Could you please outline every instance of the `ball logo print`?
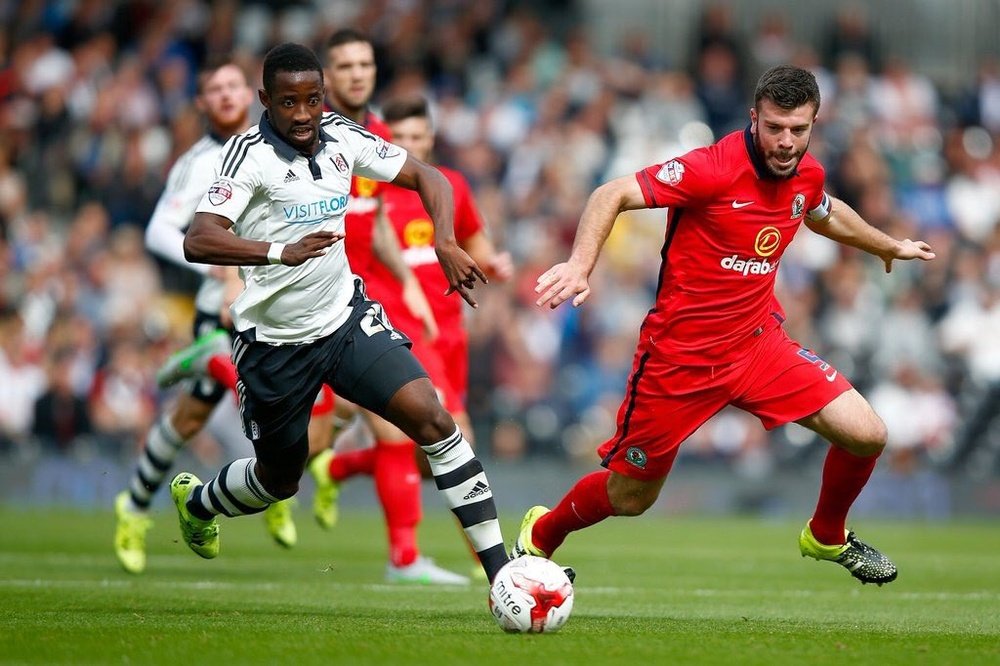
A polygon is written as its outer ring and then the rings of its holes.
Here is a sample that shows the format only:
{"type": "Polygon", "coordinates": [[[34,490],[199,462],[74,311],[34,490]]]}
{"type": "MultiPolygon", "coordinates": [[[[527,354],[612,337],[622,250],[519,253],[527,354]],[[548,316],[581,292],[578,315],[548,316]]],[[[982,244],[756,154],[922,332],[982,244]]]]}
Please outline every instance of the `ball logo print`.
{"type": "Polygon", "coordinates": [[[781,239],[781,234],[779,230],[771,225],[763,228],[759,231],[755,240],[754,247],[756,254],[761,257],[767,257],[773,254],[780,245],[781,239]]]}
{"type": "Polygon", "coordinates": [[[490,612],[503,630],[510,633],[552,633],[558,631],[570,617],[573,608],[574,594],[573,586],[562,567],[548,559],[529,555],[514,559],[500,569],[491,586],[489,598],[490,612]]]}

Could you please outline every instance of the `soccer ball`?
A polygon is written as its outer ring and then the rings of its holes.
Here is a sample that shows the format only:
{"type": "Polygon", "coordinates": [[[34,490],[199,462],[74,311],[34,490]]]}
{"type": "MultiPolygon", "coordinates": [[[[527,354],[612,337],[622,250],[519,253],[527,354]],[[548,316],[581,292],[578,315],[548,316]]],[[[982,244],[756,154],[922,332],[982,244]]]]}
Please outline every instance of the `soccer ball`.
{"type": "Polygon", "coordinates": [[[514,559],[500,569],[492,584],[489,597],[490,612],[501,628],[510,633],[550,633],[558,631],[568,619],[572,611],[574,596],[574,587],[561,566],[548,559],[529,555],[514,559]]]}

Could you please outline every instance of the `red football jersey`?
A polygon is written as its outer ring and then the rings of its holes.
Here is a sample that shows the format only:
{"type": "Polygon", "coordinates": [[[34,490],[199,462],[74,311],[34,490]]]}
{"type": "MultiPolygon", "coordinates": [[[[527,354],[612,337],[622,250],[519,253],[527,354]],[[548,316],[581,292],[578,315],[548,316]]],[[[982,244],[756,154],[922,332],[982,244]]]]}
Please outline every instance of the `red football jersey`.
{"type": "MultiPolygon", "coordinates": [[[[384,184],[377,181],[353,175],[348,207],[345,216],[345,249],[352,272],[361,277],[367,282],[372,275],[372,266],[375,262],[372,247],[373,228],[380,194],[384,184]]],[[[391,142],[391,133],[387,125],[369,111],[365,118],[364,127],[374,134],[391,142]]]]}
{"type": "Polygon", "coordinates": [[[713,365],[730,362],[741,355],[756,331],[773,315],[783,320],[783,311],[774,296],[775,275],[782,255],[807,213],[821,217],[829,203],[823,190],[824,168],[807,153],[791,178],[772,178],[755,150],[750,128],[727,135],[713,146],[697,149],[673,160],[638,171],[636,176],[649,208],[669,207],[656,302],[642,325],[640,336],[669,361],[682,365],[713,365]]]}
{"type": "MultiPolygon", "coordinates": [[[[415,191],[388,184],[383,188],[383,207],[397,234],[405,261],[418,278],[428,299],[442,334],[446,333],[450,327],[462,327],[462,298],[456,293],[445,296],[449,285],[437,257],[434,246],[434,227],[429,215],[424,208],[419,196],[415,191]]],[[[474,202],[469,184],[459,172],[443,167],[439,169],[452,185],[455,207],[454,226],[456,239],[460,244],[483,228],[483,223],[474,202]]]]}

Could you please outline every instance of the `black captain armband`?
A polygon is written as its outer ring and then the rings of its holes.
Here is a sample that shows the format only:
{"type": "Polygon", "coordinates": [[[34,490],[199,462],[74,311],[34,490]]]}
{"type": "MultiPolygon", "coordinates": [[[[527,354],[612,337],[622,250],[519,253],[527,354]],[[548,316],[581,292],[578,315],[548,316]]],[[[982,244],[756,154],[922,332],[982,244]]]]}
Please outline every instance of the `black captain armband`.
{"type": "Polygon", "coordinates": [[[822,199],[819,205],[807,212],[807,216],[811,221],[816,222],[824,220],[832,211],[832,202],[828,194],[824,190],[822,199]]]}

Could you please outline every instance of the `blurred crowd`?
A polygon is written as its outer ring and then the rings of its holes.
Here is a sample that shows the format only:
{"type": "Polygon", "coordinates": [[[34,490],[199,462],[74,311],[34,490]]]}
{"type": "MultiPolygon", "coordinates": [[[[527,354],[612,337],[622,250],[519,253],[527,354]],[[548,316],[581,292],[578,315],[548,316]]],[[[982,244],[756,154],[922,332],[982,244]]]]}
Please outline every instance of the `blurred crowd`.
{"type": "MultiPolygon", "coordinates": [[[[859,9],[844,10],[826,28],[827,39],[809,44],[797,39],[780,13],[764,13],[750,32],[736,30],[730,6],[709,3],[690,30],[690,54],[686,62],[665,62],[648,47],[653,35],[631,32],[613,53],[596,53],[579,7],[571,1],[347,0],[317,2],[28,0],[0,5],[0,450],[69,453],[82,444],[130,457],[162,401],[152,377],[167,353],[188,341],[194,276],[156,261],[143,249],[143,231],[171,163],[204,131],[192,102],[197,66],[215,54],[233,54],[258,83],[262,56],[275,42],[296,41],[318,47],[335,28],[353,25],[374,37],[380,70],[375,106],[396,95],[421,92],[432,101],[438,136],[437,160],[466,174],[497,243],[512,252],[518,269],[511,283],[476,288],[481,307],[469,316],[472,361],[469,406],[480,445],[496,457],[514,459],[530,454],[592,458],[594,445],[613,433],[640,322],[653,301],[665,222],[663,210],[622,215],[592,280],[593,294],[585,307],[551,312],[534,306],[536,275],[566,255],[590,189],[605,180],[665,160],[745,126],[756,77],[772,64],[790,62],[810,68],[819,79],[823,102],[811,150],[827,168],[828,188],[893,237],[927,239],[939,257],[933,263],[897,265],[887,277],[880,261],[801,230],[777,276],[791,334],[850,377],[888,423],[891,465],[904,472],[932,462],[990,475],[1000,468],[997,416],[1000,406],[1000,63],[985,57],[978,72],[961,81],[931,81],[879,42],[859,9]]],[[[751,415],[725,410],[690,439],[681,455],[693,462],[727,461],[754,475],[803,459],[814,442],[794,425],[768,434],[751,415]]]]}

